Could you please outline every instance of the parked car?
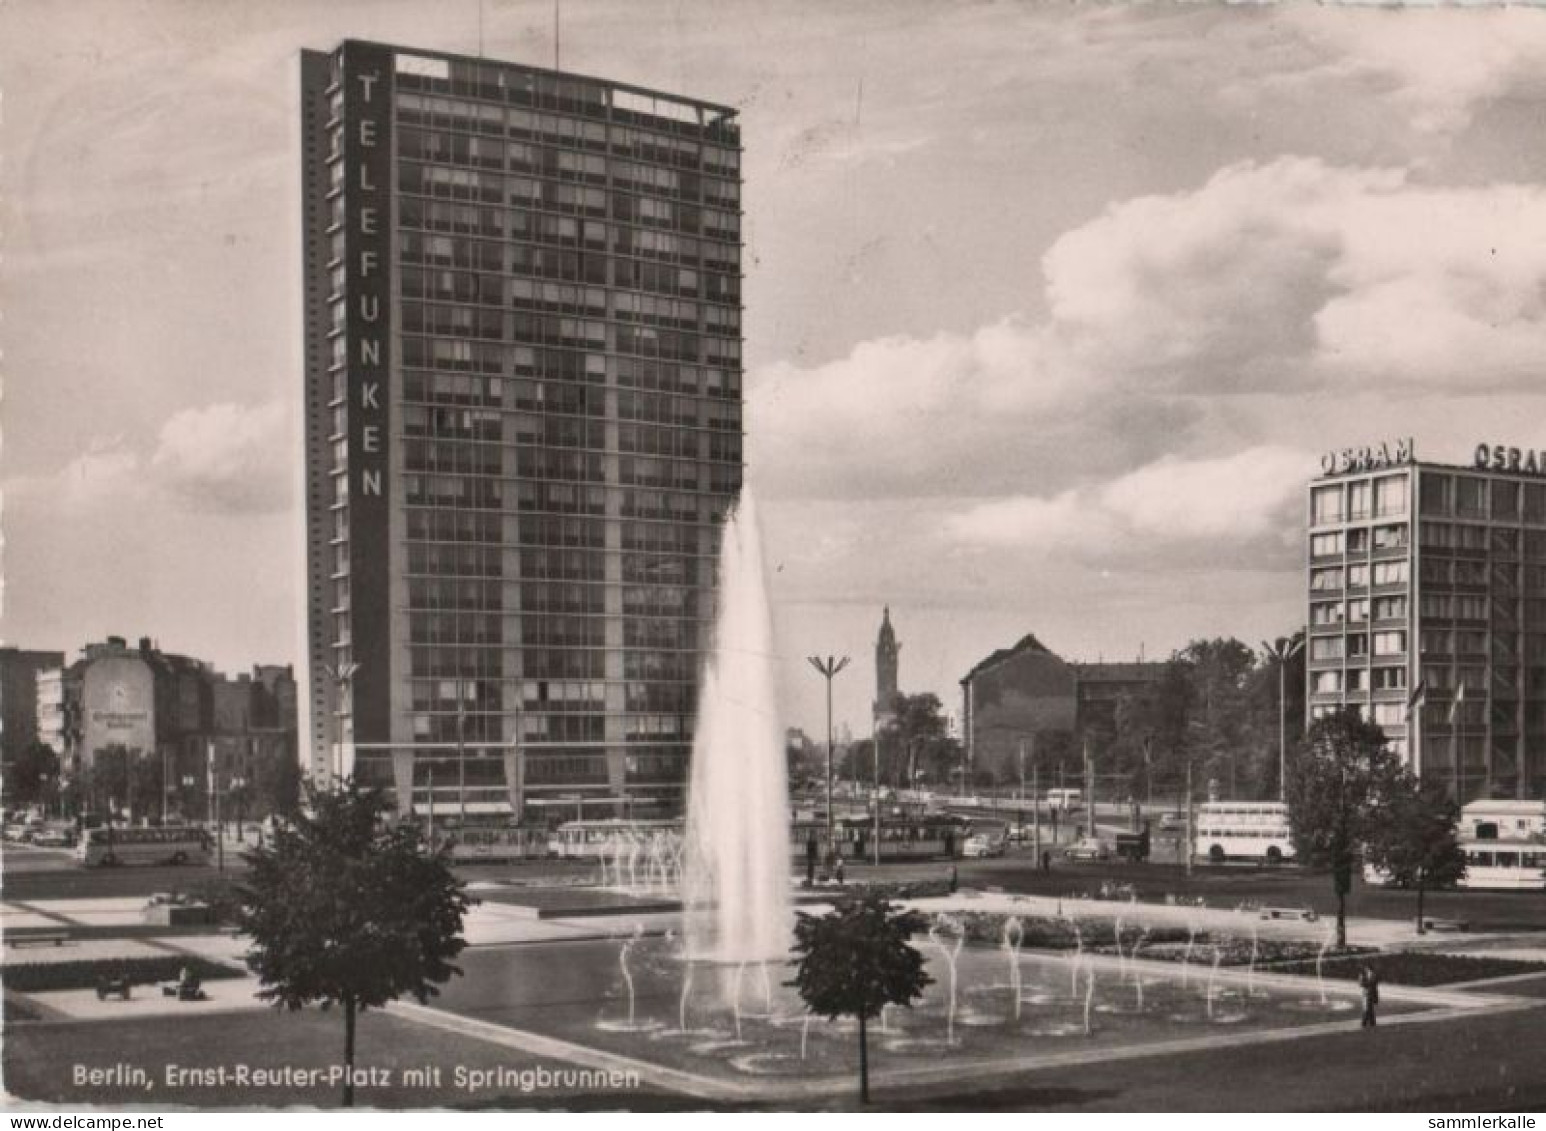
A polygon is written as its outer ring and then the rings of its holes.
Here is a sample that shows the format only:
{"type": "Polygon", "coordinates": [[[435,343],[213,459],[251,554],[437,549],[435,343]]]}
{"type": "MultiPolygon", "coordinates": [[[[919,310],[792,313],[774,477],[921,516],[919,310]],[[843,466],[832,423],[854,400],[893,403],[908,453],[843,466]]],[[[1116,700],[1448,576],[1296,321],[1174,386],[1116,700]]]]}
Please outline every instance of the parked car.
{"type": "Polygon", "coordinates": [[[1186,822],[1185,814],[1181,812],[1166,812],[1161,815],[1158,822],[1159,830],[1167,832],[1179,832],[1185,830],[1186,822]]]}
{"type": "Polygon", "coordinates": [[[962,856],[970,858],[983,858],[1003,855],[1005,851],[1005,845],[1003,840],[979,834],[967,838],[962,847],[962,856]]]}
{"type": "Polygon", "coordinates": [[[37,846],[46,847],[69,847],[73,845],[75,839],[73,830],[64,826],[49,826],[35,832],[32,838],[32,843],[37,846]]]}
{"type": "Polygon", "coordinates": [[[1110,852],[1108,846],[1097,838],[1089,837],[1084,837],[1069,846],[1064,852],[1065,857],[1071,860],[1105,860],[1109,858],[1110,852]]]}

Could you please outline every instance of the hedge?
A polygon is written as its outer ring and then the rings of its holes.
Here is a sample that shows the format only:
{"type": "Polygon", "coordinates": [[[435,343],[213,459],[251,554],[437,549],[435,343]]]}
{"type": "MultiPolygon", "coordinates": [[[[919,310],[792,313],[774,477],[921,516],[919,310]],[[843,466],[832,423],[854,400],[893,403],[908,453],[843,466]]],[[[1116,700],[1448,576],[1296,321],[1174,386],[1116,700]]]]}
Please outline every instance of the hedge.
{"type": "Polygon", "coordinates": [[[71,961],[0,966],[0,985],[6,990],[25,993],[75,989],[90,989],[107,980],[127,979],[131,984],[152,984],[178,981],[184,968],[202,982],[242,977],[246,972],[234,967],[191,956],[163,956],[71,961]]]}

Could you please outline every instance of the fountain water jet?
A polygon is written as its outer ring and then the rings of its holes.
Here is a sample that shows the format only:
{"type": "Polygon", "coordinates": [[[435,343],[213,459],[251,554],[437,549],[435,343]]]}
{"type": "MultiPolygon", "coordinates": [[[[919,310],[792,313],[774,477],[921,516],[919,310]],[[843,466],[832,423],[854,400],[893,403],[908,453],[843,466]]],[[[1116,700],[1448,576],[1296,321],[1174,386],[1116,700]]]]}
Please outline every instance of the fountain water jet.
{"type": "Polygon", "coordinates": [[[744,488],[739,503],[724,525],[721,542],[714,650],[701,684],[692,761],[686,837],[683,894],[689,907],[712,910],[710,915],[690,915],[689,957],[741,962],[785,957],[790,943],[788,793],[783,735],[774,692],[772,630],[755,508],[751,493],[744,488]]]}
{"type": "Polygon", "coordinates": [[[965,938],[965,929],[946,916],[937,916],[934,924],[929,927],[928,937],[947,961],[949,973],[949,995],[947,1019],[947,1045],[954,1044],[953,1034],[957,1003],[957,963],[965,938]],[[954,937],[953,946],[947,946],[941,935],[941,927],[949,927],[954,937]]]}
{"type": "Polygon", "coordinates": [[[1008,955],[1010,966],[1010,984],[1013,997],[1013,1015],[1016,1020],[1020,1020],[1022,981],[1020,963],[1020,952],[1023,941],[1023,924],[1019,918],[1012,916],[1005,921],[1003,932],[1003,947],[1008,955]]]}

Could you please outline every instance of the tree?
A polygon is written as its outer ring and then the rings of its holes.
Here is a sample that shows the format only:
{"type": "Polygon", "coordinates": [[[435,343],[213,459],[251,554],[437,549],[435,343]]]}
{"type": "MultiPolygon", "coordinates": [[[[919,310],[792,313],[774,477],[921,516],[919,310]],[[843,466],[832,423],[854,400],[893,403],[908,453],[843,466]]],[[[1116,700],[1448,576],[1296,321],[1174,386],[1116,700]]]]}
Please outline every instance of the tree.
{"type": "Polygon", "coordinates": [[[859,1025],[861,1103],[869,1103],[867,1025],[887,1005],[911,1006],[933,980],[924,971],[924,957],[910,942],[911,935],[925,928],[926,922],[919,913],[900,909],[876,893],[839,899],[831,912],[819,917],[798,912],[795,929],[796,977],[787,984],[795,987],[809,1010],[830,1020],[843,1016],[855,1016],[859,1025]]]}
{"type": "Polygon", "coordinates": [[[283,754],[277,757],[260,761],[256,766],[254,787],[256,806],[254,817],[269,815],[288,818],[296,812],[300,801],[302,776],[299,761],[292,754],[283,754]]]}
{"type": "Polygon", "coordinates": [[[1355,706],[1333,712],[1313,723],[1290,780],[1287,799],[1291,834],[1298,858],[1308,866],[1331,870],[1337,901],[1336,946],[1346,946],[1345,906],[1353,872],[1365,847],[1375,842],[1389,820],[1389,807],[1398,794],[1401,768],[1380,726],[1364,719],[1355,706]]]}
{"type": "Polygon", "coordinates": [[[3,785],[8,804],[20,805],[38,803],[47,804],[57,796],[60,763],[57,755],[49,744],[33,741],[21,750],[16,758],[4,766],[3,785]]]}
{"type": "Polygon", "coordinates": [[[1417,888],[1417,933],[1424,933],[1424,900],[1426,889],[1455,883],[1465,875],[1466,859],[1457,834],[1458,806],[1438,783],[1421,784],[1410,772],[1403,771],[1398,779],[1383,827],[1376,831],[1367,848],[1367,858],[1401,886],[1417,888]]]}
{"type": "Polygon", "coordinates": [[[422,1003],[439,992],[437,986],[462,971],[451,963],[466,945],[461,935],[465,912],[472,902],[450,870],[447,850],[429,852],[416,825],[388,823],[382,796],[350,782],[333,792],[308,791],[306,809],[277,824],[272,844],[246,854],[251,867],[247,883],[238,889],[240,927],[253,939],[245,960],[263,984],[258,996],[293,1011],[316,1001],[325,1009],[341,1005],[345,1016],[345,1107],[353,1104],[356,1014],[410,993],[422,1003]]]}

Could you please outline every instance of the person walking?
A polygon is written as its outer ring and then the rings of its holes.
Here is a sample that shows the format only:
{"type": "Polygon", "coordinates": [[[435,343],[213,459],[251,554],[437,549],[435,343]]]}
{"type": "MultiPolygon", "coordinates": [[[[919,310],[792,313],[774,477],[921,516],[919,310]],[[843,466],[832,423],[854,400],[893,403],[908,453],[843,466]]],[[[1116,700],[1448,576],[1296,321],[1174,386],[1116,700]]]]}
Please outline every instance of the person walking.
{"type": "Polygon", "coordinates": [[[1360,1027],[1367,1028],[1376,1027],[1376,1011],[1379,1001],[1379,978],[1372,966],[1365,964],[1359,976],[1359,983],[1363,996],[1364,1008],[1360,1027]]]}
{"type": "Polygon", "coordinates": [[[840,856],[836,862],[834,872],[835,880],[838,885],[844,884],[844,863],[840,856]]]}

